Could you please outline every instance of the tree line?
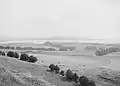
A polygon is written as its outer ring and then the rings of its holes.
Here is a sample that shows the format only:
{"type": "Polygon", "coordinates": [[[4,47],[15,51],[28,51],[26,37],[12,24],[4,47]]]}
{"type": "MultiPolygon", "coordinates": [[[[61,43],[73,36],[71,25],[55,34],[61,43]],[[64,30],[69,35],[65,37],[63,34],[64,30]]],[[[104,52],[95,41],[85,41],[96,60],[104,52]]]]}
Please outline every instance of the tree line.
{"type": "Polygon", "coordinates": [[[109,53],[118,52],[120,51],[120,48],[117,48],[112,47],[108,48],[100,48],[96,50],[95,55],[97,56],[101,56],[109,54],[109,53]]]}
{"type": "Polygon", "coordinates": [[[2,51],[0,51],[0,55],[9,57],[18,59],[19,60],[20,60],[28,62],[34,63],[38,61],[37,57],[36,57],[32,55],[29,56],[29,55],[25,53],[21,53],[20,55],[16,52],[12,51],[9,51],[6,53],[2,51]]]}
{"type": "Polygon", "coordinates": [[[35,50],[48,51],[69,51],[67,50],[71,51],[75,49],[76,48],[71,47],[73,48],[69,47],[52,47],[52,46],[47,48],[43,47],[39,48],[27,47],[20,47],[16,46],[18,47],[12,46],[0,46],[0,49],[5,49],[18,50],[35,50]]]}
{"type": "Polygon", "coordinates": [[[64,79],[68,81],[77,83],[78,85],[76,86],[80,85],[78,86],[96,86],[95,81],[89,79],[85,76],[80,76],[76,73],[72,72],[71,68],[70,70],[69,68],[65,73],[64,70],[60,70],[60,67],[59,66],[54,64],[50,64],[49,66],[50,72],[55,72],[57,74],[61,75],[64,79]]]}

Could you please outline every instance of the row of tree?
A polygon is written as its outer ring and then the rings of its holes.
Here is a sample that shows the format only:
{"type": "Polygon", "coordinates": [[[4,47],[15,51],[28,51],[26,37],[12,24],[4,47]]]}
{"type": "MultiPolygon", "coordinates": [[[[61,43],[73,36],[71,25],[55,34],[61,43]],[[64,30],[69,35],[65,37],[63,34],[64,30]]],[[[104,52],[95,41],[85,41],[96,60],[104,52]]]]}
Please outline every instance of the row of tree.
{"type": "Polygon", "coordinates": [[[23,61],[30,62],[34,63],[38,60],[37,57],[36,57],[32,55],[28,56],[30,55],[23,53],[20,55],[16,52],[12,51],[9,51],[6,53],[2,51],[0,51],[0,55],[5,56],[11,57],[14,58],[19,59],[23,61]]]}
{"type": "Polygon", "coordinates": [[[110,53],[117,52],[119,52],[120,50],[119,48],[115,48],[111,47],[109,48],[100,48],[96,50],[95,55],[97,56],[101,56],[106,55],[110,53]]]}
{"type": "Polygon", "coordinates": [[[79,83],[79,86],[96,86],[95,82],[93,80],[89,80],[86,76],[81,76],[79,77],[77,73],[73,73],[69,68],[66,72],[66,74],[62,69],[60,72],[60,67],[59,69],[58,65],[50,64],[49,67],[51,72],[55,71],[56,73],[62,75],[64,77],[65,77],[66,80],[76,82],[74,83],[79,83]]]}
{"type": "Polygon", "coordinates": [[[16,50],[14,49],[19,50],[35,50],[48,51],[69,51],[67,50],[71,51],[75,49],[76,48],[70,47],[52,47],[52,46],[48,48],[44,48],[43,46],[43,48],[39,48],[27,47],[21,47],[7,46],[0,46],[0,49],[7,49],[16,50]]]}

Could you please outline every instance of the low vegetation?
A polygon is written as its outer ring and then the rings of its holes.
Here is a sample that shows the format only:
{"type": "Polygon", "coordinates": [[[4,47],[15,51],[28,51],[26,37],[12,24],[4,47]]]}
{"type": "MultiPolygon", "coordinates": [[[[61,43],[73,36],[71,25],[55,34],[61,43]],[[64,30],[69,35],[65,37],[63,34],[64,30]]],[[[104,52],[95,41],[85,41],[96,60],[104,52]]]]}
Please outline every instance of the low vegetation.
{"type": "Polygon", "coordinates": [[[17,52],[9,51],[8,50],[7,56],[9,57],[13,57],[18,59],[19,58],[19,54],[17,52]]]}
{"type": "Polygon", "coordinates": [[[32,55],[31,55],[28,60],[28,62],[30,62],[34,63],[38,60],[37,57],[36,57],[32,55]]]}
{"type": "MultiPolygon", "coordinates": [[[[79,86],[96,86],[95,81],[91,80],[90,80],[85,76],[81,76],[79,77],[77,73],[73,73],[69,68],[66,72],[66,73],[62,70],[58,73],[64,77],[65,75],[66,80],[72,82],[74,82],[79,84],[79,86]]],[[[57,69],[61,70],[60,69],[57,65],[53,64],[50,64],[49,67],[50,71],[53,72],[57,70],[57,69]]]]}
{"type": "Polygon", "coordinates": [[[0,50],[0,55],[5,56],[5,52],[1,51],[0,50]]]}
{"type": "Polygon", "coordinates": [[[22,55],[21,53],[20,60],[24,61],[28,61],[29,60],[29,56],[27,54],[23,53],[22,55]]]}
{"type": "Polygon", "coordinates": [[[54,72],[59,73],[60,67],[59,69],[58,65],[51,64],[49,65],[50,71],[56,71],[54,72]]]}
{"type": "MultiPolygon", "coordinates": [[[[12,51],[8,51],[6,55],[5,52],[1,51],[0,50],[0,55],[4,56],[7,55],[5,56],[10,57],[18,59],[20,58],[21,61],[24,61],[34,63],[38,61],[37,57],[33,56],[34,55],[29,56],[28,54],[23,53],[20,55],[16,52],[12,51]]],[[[57,69],[56,73],[58,71],[57,69]]]]}
{"type": "Polygon", "coordinates": [[[105,49],[101,48],[97,49],[95,53],[96,56],[101,56],[106,55],[110,53],[117,52],[119,52],[120,50],[119,48],[115,48],[111,47],[109,48],[103,48],[105,49]]]}
{"type": "Polygon", "coordinates": [[[29,62],[34,63],[38,60],[37,57],[36,57],[32,55],[30,56],[24,53],[22,55],[21,53],[20,60],[29,62]]]}
{"type": "Polygon", "coordinates": [[[13,46],[5,45],[7,46],[3,45],[5,46],[1,45],[0,48],[1,49],[5,49],[10,50],[8,49],[13,50],[34,50],[47,51],[72,51],[76,49],[76,47],[69,47],[71,46],[67,47],[57,44],[54,44],[50,42],[45,42],[44,45],[50,46],[48,48],[44,47],[37,48],[31,47],[23,47],[17,46],[13,46]]]}

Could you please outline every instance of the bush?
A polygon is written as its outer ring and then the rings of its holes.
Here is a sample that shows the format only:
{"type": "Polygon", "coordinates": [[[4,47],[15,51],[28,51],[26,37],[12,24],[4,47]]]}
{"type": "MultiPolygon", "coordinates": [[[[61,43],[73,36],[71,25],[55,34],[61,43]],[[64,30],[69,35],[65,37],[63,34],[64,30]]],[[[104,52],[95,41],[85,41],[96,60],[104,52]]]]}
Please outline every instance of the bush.
{"type": "Polygon", "coordinates": [[[73,73],[69,68],[66,73],[66,78],[69,80],[73,80],[74,73],[73,75],[73,73]]]}
{"type": "Polygon", "coordinates": [[[89,79],[87,77],[83,76],[82,75],[79,79],[79,84],[80,82],[81,86],[90,86],[89,83],[89,79]]]}
{"type": "Polygon", "coordinates": [[[74,73],[73,78],[73,79],[77,84],[78,80],[79,76],[78,77],[77,73],[74,73]]]}
{"type": "Polygon", "coordinates": [[[8,57],[14,57],[14,52],[13,51],[9,51],[7,54],[8,57]]]}
{"type": "Polygon", "coordinates": [[[16,52],[14,52],[14,58],[19,58],[19,54],[16,52]]]}
{"type": "Polygon", "coordinates": [[[9,51],[7,54],[8,58],[9,57],[19,58],[19,54],[17,52],[9,51]]]}
{"type": "Polygon", "coordinates": [[[21,54],[20,59],[20,60],[25,61],[29,61],[29,56],[26,54],[21,54]]]}
{"type": "Polygon", "coordinates": [[[4,56],[5,56],[5,52],[2,52],[1,55],[4,56]]]}
{"type": "Polygon", "coordinates": [[[28,62],[30,62],[34,63],[38,60],[36,56],[35,58],[33,55],[31,55],[28,60],[28,62]]]}
{"type": "Polygon", "coordinates": [[[54,71],[55,67],[55,65],[54,64],[50,64],[49,67],[51,71],[54,71]]]}
{"type": "Polygon", "coordinates": [[[64,71],[62,69],[62,72],[61,70],[59,74],[63,76],[65,75],[64,71]]]}
{"type": "Polygon", "coordinates": [[[0,51],[0,55],[2,55],[2,51],[0,51]]]}
{"type": "Polygon", "coordinates": [[[59,73],[60,68],[59,68],[57,64],[54,68],[55,72],[58,73],[59,73]]]}
{"type": "Polygon", "coordinates": [[[89,86],[96,86],[95,82],[93,80],[89,80],[89,86]]]}

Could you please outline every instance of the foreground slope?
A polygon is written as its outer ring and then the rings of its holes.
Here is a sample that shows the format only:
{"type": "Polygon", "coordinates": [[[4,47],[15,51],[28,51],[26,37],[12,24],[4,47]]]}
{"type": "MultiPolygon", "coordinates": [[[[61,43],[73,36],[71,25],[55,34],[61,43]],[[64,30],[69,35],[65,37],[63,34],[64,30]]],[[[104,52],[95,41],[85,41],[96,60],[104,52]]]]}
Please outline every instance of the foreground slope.
{"type": "Polygon", "coordinates": [[[25,73],[24,69],[23,72],[18,71],[14,70],[14,66],[13,69],[11,65],[13,65],[9,63],[10,59],[9,61],[8,59],[4,57],[0,57],[1,61],[0,59],[0,86],[53,86],[55,85],[51,84],[45,80],[40,76],[39,78],[37,77],[35,77],[30,74],[25,73]],[[6,63],[7,61],[7,65],[6,63]]]}

